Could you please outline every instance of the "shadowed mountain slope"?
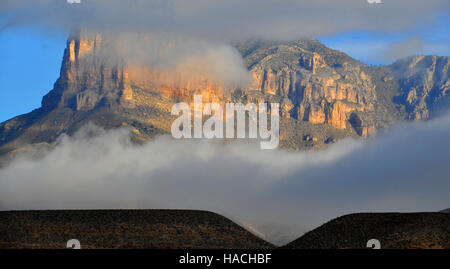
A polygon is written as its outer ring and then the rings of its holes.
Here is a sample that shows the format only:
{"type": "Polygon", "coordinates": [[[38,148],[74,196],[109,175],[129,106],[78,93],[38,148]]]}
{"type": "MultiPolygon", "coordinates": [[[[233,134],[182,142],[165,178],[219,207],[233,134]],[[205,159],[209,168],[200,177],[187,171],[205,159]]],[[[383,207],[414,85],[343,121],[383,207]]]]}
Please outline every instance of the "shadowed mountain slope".
{"type": "Polygon", "coordinates": [[[230,220],[220,215],[211,212],[191,210],[39,210],[35,211],[0,211],[0,248],[66,248],[67,241],[71,239],[79,240],[82,248],[220,248],[231,249],[242,248],[246,249],[265,248],[273,248],[273,245],[257,237],[230,220]]]}
{"type": "Polygon", "coordinates": [[[335,219],[309,232],[283,247],[285,248],[300,249],[329,249],[366,248],[367,240],[374,239],[380,240],[381,248],[390,249],[408,249],[415,248],[450,249],[450,215],[442,213],[360,213],[346,215],[335,219]]]}

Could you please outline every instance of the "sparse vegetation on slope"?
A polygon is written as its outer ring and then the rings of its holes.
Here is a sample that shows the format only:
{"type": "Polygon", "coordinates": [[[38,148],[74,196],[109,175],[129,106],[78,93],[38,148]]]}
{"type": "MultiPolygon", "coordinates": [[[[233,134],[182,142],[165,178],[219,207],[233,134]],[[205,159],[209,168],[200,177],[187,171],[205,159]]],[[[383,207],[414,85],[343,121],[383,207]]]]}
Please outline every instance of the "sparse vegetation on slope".
{"type": "Polygon", "coordinates": [[[450,248],[450,215],[442,213],[361,213],[347,215],[337,218],[309,232],[283,247],[285,248],[300,249],[359,249],[366,248],[367,241],[371,239],[375,239],[379,240],[383,249],[410,249],[414,248],[435,249],[446,249],[450,248]]]}
{"type": "Polygon", "coordinates": [[[194,210],[39,210],[37,211],[6,211],[0,212],[0,248],[66,248],[66,244],[69,239],[76,239],[80,241],[82,248],[218,248],[232,249],[241,248],[246,249],[273,248],[273,245],[257,237],[230,220],[220,215],[211,212],[194,210]]]}

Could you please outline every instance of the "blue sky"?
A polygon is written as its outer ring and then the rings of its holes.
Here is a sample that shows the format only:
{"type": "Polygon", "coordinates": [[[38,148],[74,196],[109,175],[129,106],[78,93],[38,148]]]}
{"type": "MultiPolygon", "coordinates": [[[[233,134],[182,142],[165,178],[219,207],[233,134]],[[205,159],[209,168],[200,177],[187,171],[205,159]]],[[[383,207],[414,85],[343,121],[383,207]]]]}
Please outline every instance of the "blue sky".
{"type": "Polygon", "coordinates": [[[369,64],[388,64],[400,57],[413,54],[418,54],[450,56],[450,18],[447,16],[438,16],[432,23],[424,25],[419,25],[407,31],[399,32],[377,32],[359,31],[345,32],[319,38],[320,41],[331,48],[342,51],[359,60],[369,64]],[[420,46],[412,46],[409,51],[403,46],[403,51],[406,55],[391,55],[395,57],[387,57],[386,53],[390,46],[397,44],[402,45],[415,40],[419,40],[420,46]]]}
{"type": "Polygon", "coordinates": [[[0,122],[21,114],[29,112],[36,108],[40,107],[42,97],[51,89],[59,74],[65,44],[66,36],[62,34],[47,34],[31,29],[24,29],[10,28],[0,32],[0,91],[1,95],[0,102],[0,122]]]}
{"type": "MultiPolygon", "coordinates": [[[[4,121],[18,115],[29,112],[39,107],[42,97],[51,89],[59,74],[67,33],[55,32],[47,33],[31,28],[16,28],[12,27],[0,31],[0,91],[1,95],[0,102],[0,122],[4,121]]],[[[422,25],[406,32],[392,33],[357,31],[340,33],[319,38],[321,42],[330,47],[344,52],[357,59],[369,64],[384,64],[392,62],[392,59],[383,57],[390,45],[399,43],[401,47],[405,46],[402,42],[419,39],[420,41],[419,47],[412,47],[411,53],[423,54],[450,55],[450,42],[449,19],[438,18],[433,25],[422,25]]]]}

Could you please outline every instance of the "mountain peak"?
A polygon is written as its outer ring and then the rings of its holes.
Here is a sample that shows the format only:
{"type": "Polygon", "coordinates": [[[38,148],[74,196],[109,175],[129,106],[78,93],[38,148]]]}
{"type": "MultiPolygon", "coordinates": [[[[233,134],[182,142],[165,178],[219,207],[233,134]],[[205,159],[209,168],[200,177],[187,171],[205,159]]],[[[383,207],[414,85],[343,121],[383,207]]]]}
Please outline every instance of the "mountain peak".
{"type": "Polygon", "coordinates": [[[62,133],[72,133],[88,122],[93,122],[105,128],[128,126],[134,130],[133,137],[135,141],[146,141],[159,134],[169,133],[172,117],[169,112],[173,104],[182,100],[191,101],[193,94],[202,94],[205,101],[226,102],[276,102],[281,104],[280,146],[295,149],[321,148],[327,144],[348,136],[365,137],[372,135],[379,129],[403,119],[428,119],[441,107],[449,107],[448,57],[426,56],[415,56],[400,60],[389,66],[371,67],[353,59],[344,53],[328,48],[315,39],[305,39],[283,42],[252,40],[235,45],[251,77],[251,84],[246,87],[229,87],[212,75],[208,62],[199,57],[190,62],[173,56],[172,62],[163,66],[119,58],[117,52],[123,56],[131,48],[138,48],[138,56],[148,54],[136,41],[154,45],[156,40],[159,47],[148,53],[152,55],[167,55],[174,46],[185,46],[183,42],[176,44],[159,40],[157,36],[135,35],[112,37],[83,30],[71,31],[64,54],[60,75],[53,88],[43,99],[41,108],[0,124],[0,152],[7,152],[31,143],[51,143],[62,133]]]}

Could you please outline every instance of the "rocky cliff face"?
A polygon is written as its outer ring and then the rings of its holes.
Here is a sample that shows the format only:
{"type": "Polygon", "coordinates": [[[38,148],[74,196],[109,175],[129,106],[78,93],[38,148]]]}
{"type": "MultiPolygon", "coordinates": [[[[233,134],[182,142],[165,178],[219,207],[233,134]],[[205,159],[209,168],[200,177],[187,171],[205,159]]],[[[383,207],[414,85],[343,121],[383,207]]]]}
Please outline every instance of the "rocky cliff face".
{"type": "Polygon", "coordinates": [[[397,77],[400,85],[400,94],[396,99],[396,101],[405,105],[408,113],[408,119],[429,119],[433,114],[443,110],[448,109],[450,102],[450,89],[449,70],[450,64],[449,57],[427,56],[414,56],[399,60],[390,66],[395,77],[397,77]]]}
{"type": "Polygon", "coordinates": [[[244,57],[253,76],[252,88],[260,91],[264,94],[276,95],[283,97],[283,113],[285,117],[316,124],[325,124],[337,129],[344,130],[352,129],[362,136],[366,136],[375,132],[375,124],[370,121],[370,114],[375,113],[375,106],[377,99],[375,85],[362,64],[341,53],[329,49],[314,40],[304,40],[300,41],[282,44],[266,45],[257,45],[244,57]]]}
{"type": "MultiPolygon", "coordinates": [[[[134,92],[133,87],[137,87],[148,92],[155,92],[165,96],[180,97],[188,97],[195,93],[201,93],[205,96],[220,96],[224,89],[223,85],[201,73],[190,73],[186,70],[178,70],[180,66],[174,66],[174,69],[168,70],[158,69],[126,62],[122,58],[117,58],[113,55],[119,47],[129,45],[126,43],[120,44],[124,39],[116,37],[109,39],[103,39],[101,35],[82,31],[72,33],[68,40],[63,59],[60,78],[56,82],[53,90],[43,98],[42,105],[43,109],[52,109],[58,107],[70,107],[76,110],[91,110],[99,104],[113,106],[117,101],[120,105],[133,107],[142,101],[134,92]]],[[[141,40],[152,37],[144,35],[141,40]]]]}
{"type": "Polygon", "coordinates": [[[46,110],[50,110],[63,107],[69,107],[77,111],[93,109],[102,98],[109,103],[113,95],[122,94],[128,88],[124,80],[124,71],[122,66],[109,66],[104,64],[100,59],[95,58],[102,48],[102,40],[99,34],[81,33],[72,33],[67,42],[67,46],[65,50],[61,68],[60,76],[56,82],[53,90],[43,97],[42,104],[42,108],[46,110]]]}
{"type": "MultiPolygon", "coordinates": [[[[290,118],[315,124],[326,124],[341,130],[354,128],[359,135],[366,136],[375,132],[375,126],[364,114],[374,113],[374,106],[377,101],[375,87],[370,78],[361,68],[360,64],[347,57],[338,66],[324,55],[314,51],[315,46],[327,50],[313,39],[285,44],[258,47],[244,57],[253,78],[251,87],[241,90],[243,99],[248,96],[251,101],[264,102],[272,96],[281,97],[283,118],[290,118]],[[258,100],[251,100],[254,95],[258,95],[258,100]]],[[[218,101],[228,101],[223,85],[206,77],[201,78],[191,77],[187,74],[180,74],[175,78],[168,72],[123,63],[107,64],[99,55],[104,48],[100,34],[83,33],[69,38],[64,57],[60,77],[55,85],[55,89],[44,97],[42,104],[45,109],[66,106],[78,110],[91,110],[101,101],[105,104],[110,104],[117,100],[123,105],[135,106],[138,98],[131,87],[135,86],[144,90],[170,96],[189,97],[195,92],[203,94],[206,99],[218,101]]]]}
{"type": "Polygon", "coordinates": [[[243,58],[252,77],[250,87],[225,90],[224,84],[208,75],[196,72],[194,76],[187,70],[166,70],[127,63],[111,54],[110,48],[116,44],[98,34],[80,31],[72,34],[68,39],[61,68],[61,73],[53,88],[42,100],[42,107],[30,113],[22,115],[0,124],[0,154],[15,150],[27,144],[52,143],[62,133],[72,133],[88,122],[93,122],[106,128],[129,126],[136,141],[146,141],[156,135],[169,132],[173,118],[170,114],[171,105],[181,100],[191,100],[194,93],[203,94],[204,101],[227,102],[277,102],[281,103],[280,142],[282,147],[294,149],[317,148],[347,136],[359,136],[366,137],[374,134],[377,129],[386,127],[396,121],[404,119],[429,119],[437,109],[449,107],[449,80],[448,75],[449,57],[417,56],[400,60],[390,66],[370,67],[338,51],[330,49],[312,38],[293,42],[272,42],[250,41],[235,45],[243,58]]]}

